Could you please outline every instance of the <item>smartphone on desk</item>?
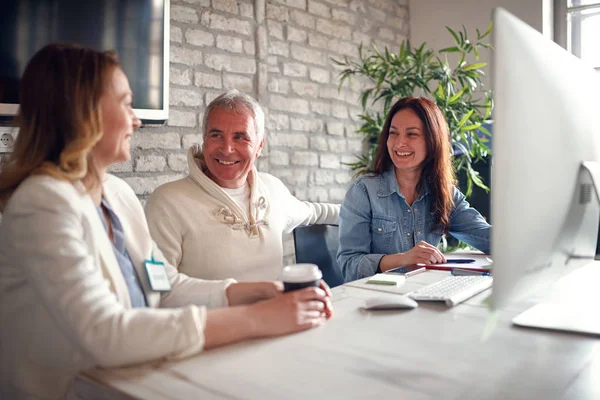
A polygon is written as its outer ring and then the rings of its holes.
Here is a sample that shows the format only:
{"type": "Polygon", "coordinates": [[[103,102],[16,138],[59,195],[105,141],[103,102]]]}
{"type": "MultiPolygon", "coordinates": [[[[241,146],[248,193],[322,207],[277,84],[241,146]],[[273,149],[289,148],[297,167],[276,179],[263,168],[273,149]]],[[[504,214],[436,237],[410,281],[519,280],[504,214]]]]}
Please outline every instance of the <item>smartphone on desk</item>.
{"type": "Polygon", "coordinates": [[[409,277],[426,271],[426,268],[424,266],[410,265],[408,266],[403,266],[399,267],[386,271],[386,273],[401,274],[405,276],[407,278],[409,277]]]}

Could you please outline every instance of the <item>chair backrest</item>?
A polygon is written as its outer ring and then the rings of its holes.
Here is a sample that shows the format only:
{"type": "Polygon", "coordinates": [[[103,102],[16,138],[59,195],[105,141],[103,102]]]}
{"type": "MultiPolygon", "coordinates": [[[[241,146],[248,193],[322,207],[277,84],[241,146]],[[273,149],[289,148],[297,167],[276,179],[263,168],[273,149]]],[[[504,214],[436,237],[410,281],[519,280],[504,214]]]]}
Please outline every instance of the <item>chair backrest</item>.
{"type": "Polygon", "coordinates": [[[296,262],[301,263],[309,263],[316,264],[321,270],[323,274],[323,278],[330,287],[334,287],[344,283],[342,275],[337,265],[336,258],[339,245],[339,227],[336,225],[310,225],[306,226],[298,226],[293,232],[296,257],[296,262]]]}

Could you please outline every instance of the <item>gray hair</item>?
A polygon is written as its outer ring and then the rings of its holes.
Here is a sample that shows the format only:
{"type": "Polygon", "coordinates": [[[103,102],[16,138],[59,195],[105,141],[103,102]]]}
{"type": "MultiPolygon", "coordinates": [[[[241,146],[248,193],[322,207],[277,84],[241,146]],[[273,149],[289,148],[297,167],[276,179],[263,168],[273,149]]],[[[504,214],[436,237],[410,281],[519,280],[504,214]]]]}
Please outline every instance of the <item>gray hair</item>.
{"type": "Polygon", "coordinates": [[[218,107],[225,107],[237,113],[242,113],[247,111],[251,112],[254,121],[258,142],[264,137],[265,117],[263,110],[255,99],[250,96],[235,89],[231,89],[215,98],[206,108],[204,111],[203,120],[203,135],[207,135],[207,122],[211,111],[218,107]]]}

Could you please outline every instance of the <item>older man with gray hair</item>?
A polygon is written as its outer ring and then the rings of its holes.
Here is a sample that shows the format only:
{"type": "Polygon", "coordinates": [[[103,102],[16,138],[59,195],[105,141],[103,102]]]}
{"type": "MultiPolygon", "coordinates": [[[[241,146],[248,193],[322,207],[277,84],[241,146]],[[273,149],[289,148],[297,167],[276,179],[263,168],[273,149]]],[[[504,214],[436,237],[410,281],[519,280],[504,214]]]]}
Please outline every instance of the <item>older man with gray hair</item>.
{"type": "Polygon", "coordinates": [[[279,179],[267,173],[257,172],[254,161],[260,156],[264,143],[264,112],[253,98],[236,90],[230,90],[213,100],[206,108],[203,119],[203,146],[193,145],[188,152],[189,174],[186,178],[163,185],[155,190],[145,206],[151,235],[169,262],[178,267],[179,271],[193,277],[212,279],[234,278],[241,281],[277,280],[281,272],[283,254],[282,233],[289,233],[298,225],[338,223],[339,205],[307,202],[296,199],[279,179]]]}

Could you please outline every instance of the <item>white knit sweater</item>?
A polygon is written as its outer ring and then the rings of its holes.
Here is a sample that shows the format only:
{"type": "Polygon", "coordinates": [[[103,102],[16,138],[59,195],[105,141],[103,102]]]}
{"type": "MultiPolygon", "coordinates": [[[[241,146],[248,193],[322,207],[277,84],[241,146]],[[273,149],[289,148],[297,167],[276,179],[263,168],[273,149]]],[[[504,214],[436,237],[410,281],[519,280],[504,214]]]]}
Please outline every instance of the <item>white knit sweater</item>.
{"type": "Polygon", "coordinates": [[[251,189],[250,204],[250,216],[220,187],[202,172],[200,148],[194,145],[188,152],[189,174],[186,178],[163,185],[156,189],[149,199],[145,208],[151,235],[170,263],[189,276],[205,279],[215,279],[234,278],[241,281],[272,280],[279,279],[282,266],[282,234],[291,232],[298,225],[338,223],[339,206],[334,204],[303,202],[295,198],[280,180],[269,174],[259,173],[254,169],[248,176],[248,183],[251,189]]]}

